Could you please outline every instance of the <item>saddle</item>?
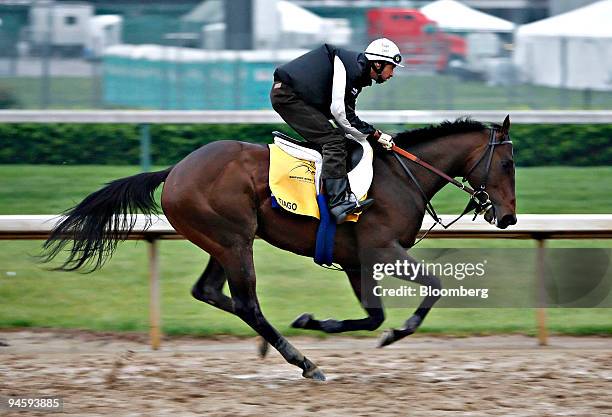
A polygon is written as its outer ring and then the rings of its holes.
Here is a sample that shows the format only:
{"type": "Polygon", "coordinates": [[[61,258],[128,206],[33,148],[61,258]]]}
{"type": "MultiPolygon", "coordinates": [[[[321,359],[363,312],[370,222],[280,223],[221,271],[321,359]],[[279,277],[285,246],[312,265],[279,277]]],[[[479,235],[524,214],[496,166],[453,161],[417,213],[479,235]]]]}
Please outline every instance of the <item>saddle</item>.
{"type": "MultiPolygon", "coordinates": [[[[274,144],[269,145],[270,149],[270,160],[269,181],[274,203],[291,213],[313,217],[321,220],[321,172],[323,161],[321,150],[319,146],[307,142],[299,141],[281,132],[274,131],[274,144]]],[[[349,183],[352,191],[360,201],[365,199],[373,178],[373,150],[367,140],[358,140],[347,134],[347,167],[349,183]]],[[[358,221],[358,214],[348,216],[348,221],[358,221]]]]}

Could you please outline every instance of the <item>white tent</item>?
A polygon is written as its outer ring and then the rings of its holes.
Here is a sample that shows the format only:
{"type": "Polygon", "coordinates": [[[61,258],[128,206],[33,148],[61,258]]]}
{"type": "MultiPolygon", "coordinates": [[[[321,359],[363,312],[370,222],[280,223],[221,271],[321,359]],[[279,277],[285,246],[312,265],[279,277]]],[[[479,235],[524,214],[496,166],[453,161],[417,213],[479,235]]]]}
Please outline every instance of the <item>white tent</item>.
{"type": "Polygon", "coordinates": [[[430,19],[438,23],[439,27],[447,31],[464,32],[512,32],[515,25],[511,22],[479,11],[471,8],[455,0],[439,0],[428,4],[419,10],[430,19]]]}
{"type": "Polygon", "coordinates": [[[521,70],[525,79],[533,84],[579,89],[612,90],[612,0],[604,0],[563,14],[521,26],[516,33],[514,62],[521,70]]]}
{"type": "MultiPolygon", "coordinates": [[[[293,36],[298,36],[302,35],[303,46],[309,43],[332,42],[338,45],[342,45],[347,44],[350,40],[351,30],[346,19],[337,19],[323,18],[311,12],[304,8],[285,0],[279,0],[277,3],[277,8],[280,18],[282,36],[286,38],[293,36]]],[[[301,44],[298,40],[297,44],[301,44]]]]}
{"type": "Polygon", "coordinates": [[[324,19],[317,15],[303,8],[288,1],[280,0],[277,4],[277,9],[280,14],[282,32],[287,32],[311,34],[317,34],[323,29],[324,19]]]}

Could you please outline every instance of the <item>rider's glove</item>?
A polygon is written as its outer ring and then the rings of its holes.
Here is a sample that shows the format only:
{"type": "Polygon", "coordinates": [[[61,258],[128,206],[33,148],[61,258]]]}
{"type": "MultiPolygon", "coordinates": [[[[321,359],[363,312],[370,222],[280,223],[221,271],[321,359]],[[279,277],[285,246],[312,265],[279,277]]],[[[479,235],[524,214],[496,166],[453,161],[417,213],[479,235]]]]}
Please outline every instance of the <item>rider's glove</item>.
{"type": "Polygon", "coordinates": [[[391,150],[394,145],[393,137],[391,135],[381,132],[380,131],[380,135],[377,140],[386,150],[391,150]]]}

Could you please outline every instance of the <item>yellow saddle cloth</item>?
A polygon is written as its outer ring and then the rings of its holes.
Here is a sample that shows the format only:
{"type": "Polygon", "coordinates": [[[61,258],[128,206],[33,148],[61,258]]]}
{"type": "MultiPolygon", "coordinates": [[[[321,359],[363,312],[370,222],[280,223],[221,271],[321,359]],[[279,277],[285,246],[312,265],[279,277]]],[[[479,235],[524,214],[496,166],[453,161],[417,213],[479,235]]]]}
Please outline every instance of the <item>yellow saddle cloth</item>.
{"type": "MultiPolygon", "coordinates": [[[[317,200],[315,181],[315,163],[311,161],[300,159],[290,155],[274,144],[269,144],[270,154],[269,183],[272,194],[280,206],[284,209],[295,214],[308,216],[320,219],[320,215],[317,200]]],[[[352,214],[347,217],[347,221],[357,222],[359,214],[352,214]]]]}

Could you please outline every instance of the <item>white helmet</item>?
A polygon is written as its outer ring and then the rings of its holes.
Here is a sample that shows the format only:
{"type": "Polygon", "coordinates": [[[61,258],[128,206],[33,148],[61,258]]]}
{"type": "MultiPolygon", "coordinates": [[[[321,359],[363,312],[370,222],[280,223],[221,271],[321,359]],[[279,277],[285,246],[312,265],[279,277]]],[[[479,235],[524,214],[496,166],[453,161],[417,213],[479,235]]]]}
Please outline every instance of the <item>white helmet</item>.
{"type": "Polygon", "coordinates": [[[402,57],[399,48],[394,42],[386,38],[380,38],[371,42],[365,50],[365,54],[368,59],[372,61],[386,61],[400,67],[404,67],[401,65],[402,57]]]}

